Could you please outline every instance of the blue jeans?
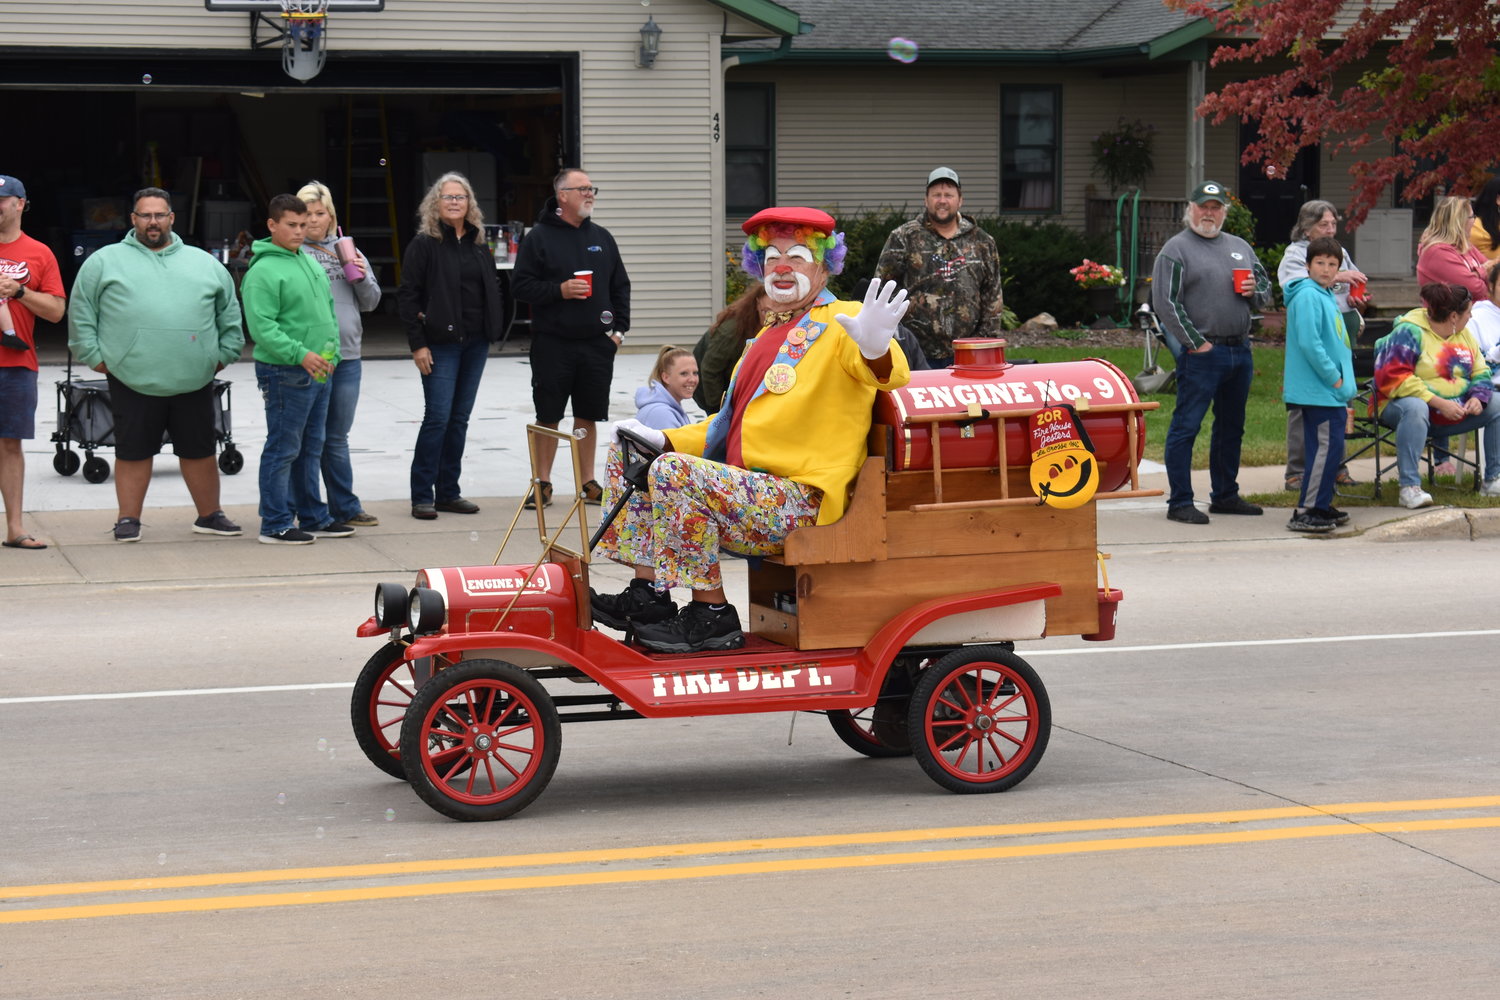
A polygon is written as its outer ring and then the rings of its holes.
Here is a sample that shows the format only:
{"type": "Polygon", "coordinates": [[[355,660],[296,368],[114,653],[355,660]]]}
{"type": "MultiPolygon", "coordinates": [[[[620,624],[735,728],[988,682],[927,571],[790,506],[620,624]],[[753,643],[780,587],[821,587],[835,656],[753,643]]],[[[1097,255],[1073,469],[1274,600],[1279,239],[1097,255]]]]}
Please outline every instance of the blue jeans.
{"type": "Polygon", "coordinates": [[[425,411],[415,446],[411,469],[411,498],[414,505],[455,500],[462,496],[459,484],[469,418],[488,355],[489,343],[484,337],[473,337],[460,344],[429,345],[433,370],[422,377],[425,411]]]}
{"type": "Polygon", "coordinates": [[[325,440],[321,461],[322,480],[326,487],[329,511],[335,521],[345,521],[363,511],[361,501],[353,490],[353,474],[349,450],[348,435],[353,423],[360,391],[363,362],[357,360],[340,360],[329,380],[329,394],[325,440]]]}
{"type": "Polygon", "coordinates": [[[293,527],[294,515],[304,528],[321,528],[333,521],[320,495],[319,470],[326,429],[329,385],[315,381],[301,366],[272,365],[257,361],[255,365],[257,382],[266,406],[267,437],[259,468],[261,534],[276,534],[293,527]]]}
{"type": "MultiPolygon", "coordinates": [[[[1431,420],[1432,412],[1427,403],[1414,397],[1401,397],[1389,400],[1379,415],[1380,423],[1396,429],[1396,447],[1399,485],[1403,487],[1419,486],[1421,482],[1419,463],[1422,451],[1432,430],[1431,420]]],[[[1496,393],[1479,414],[1467,416],[1457,423],[1437,425],[1444,437],[1463,433],[1477,428],[1481,429],[1485,463],[1483,477],[1486,482],[1500,477],[1500,393],[1496,393]]]]}
{"type": "Polygon", "coordinates": [[[1248,345],[1217,345],[1205,353],[1186,353],[1178,360],[1176,404],[1165,442],[1164,457],[1169,483],[1168,508],[1193,504],[1191,472],[1193,446],[1206,413],[1212,404],[1214,416],[1209,455],[1211,502],[1223,501],[1238,495],[1238,476],[1246,406],[1253,375],[1252,355],[1248,345]]]}

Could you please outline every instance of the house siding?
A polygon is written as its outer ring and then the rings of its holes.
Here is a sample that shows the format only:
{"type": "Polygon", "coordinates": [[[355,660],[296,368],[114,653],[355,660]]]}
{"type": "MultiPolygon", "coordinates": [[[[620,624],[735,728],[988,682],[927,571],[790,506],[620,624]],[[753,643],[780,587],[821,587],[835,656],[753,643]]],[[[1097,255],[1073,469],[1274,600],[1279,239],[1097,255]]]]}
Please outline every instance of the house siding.
{"type": "MultiPolygon", "coordinates": [[[[717,310],[723,287],[722,262],[715,248],[723,242],[721,155],[712,127],[713,114],[723,112],[719,39],[724,31],[743,37],[767,32],[700,0],[655,0],[649,9],[615,0],[552,0],[545,4],[512,0],[388,0],[383,13],[331,13],[328,26],[329,51],[410,53],[414,60],[442,58],[442,53],[578,53],[581,162],[601,189],[596,218],[615,235],[632,278],[632,342],[652,343],[695,341],[717,310]],[[662,28],[661,54],[652,70],[635,66],[640,27],[649,13],[662,28]]],[[[113,0],[107,3],[43,3],[0,0],[0,23],[6,23],[6,48],[225,50],[239,55],[249,49],[247,14],[207,11],[198,0],[113,0]]],[[[392,87],[399,90],[404,69],[393,65],[392,87]]]]}

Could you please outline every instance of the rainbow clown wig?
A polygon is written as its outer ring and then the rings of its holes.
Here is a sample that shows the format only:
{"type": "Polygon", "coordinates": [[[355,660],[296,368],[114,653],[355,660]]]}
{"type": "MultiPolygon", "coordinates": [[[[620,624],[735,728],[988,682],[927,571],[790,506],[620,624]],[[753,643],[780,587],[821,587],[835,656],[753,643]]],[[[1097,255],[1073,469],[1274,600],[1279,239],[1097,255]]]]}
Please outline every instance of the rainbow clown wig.
{"type": "Polygon", "coordinates": [[[825,266],[830,274],[840,274],[847,251],[844,232],[835,232],[835,221],[831,215],[816,209],[800,207],[765,209],[748,219],[742,227],[748,238],[742,249],[742,269],[756,281],[764,278],[764,250],[775,238],[790,237],[807,246],[813,251],[815,261],[825,266]]]}

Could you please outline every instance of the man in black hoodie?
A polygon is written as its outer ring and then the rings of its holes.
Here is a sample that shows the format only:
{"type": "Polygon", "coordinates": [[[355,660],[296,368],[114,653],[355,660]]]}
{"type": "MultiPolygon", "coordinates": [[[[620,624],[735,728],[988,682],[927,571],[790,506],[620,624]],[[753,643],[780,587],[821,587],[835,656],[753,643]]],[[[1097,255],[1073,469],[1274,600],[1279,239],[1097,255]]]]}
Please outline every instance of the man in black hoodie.
{"type": "MultiPolygon", "coordinates": [[[[608,420],[608,401],[615,354],[629,328],[630,282],[612,234],[591,220],[597,189],[582,168],[566,168],[554,180],[554,196],[545,203],[534,228],[521,243],[512,275],[513,295],[532,306],[531,344],[532,384],[537,423],[557,429],[570,397],[573,405],[573,424],[584,482],[580,487],[586,502],[597,505],[603,492],[594,477],[596,422],[608,420]]],[[[539,438],[537,478],[525,506],[549,506],[552,496],[550,472],[557,445],[555,438],[539,438]]]]}

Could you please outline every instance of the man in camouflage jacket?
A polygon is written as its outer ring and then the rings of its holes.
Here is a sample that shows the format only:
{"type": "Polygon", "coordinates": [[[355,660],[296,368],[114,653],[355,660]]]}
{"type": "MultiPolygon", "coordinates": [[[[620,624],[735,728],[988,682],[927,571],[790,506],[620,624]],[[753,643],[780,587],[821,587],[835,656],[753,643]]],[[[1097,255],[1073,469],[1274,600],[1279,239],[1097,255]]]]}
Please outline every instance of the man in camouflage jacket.
{"type": "Polygon", "coordinates": [[[1001,336],[1002,295],[999,253],[993,238],[960,213],[962,198],[958,174],[947,167],[938,167],[929,174],[923,214],[895,229],[886,241],[877,264],[877,281],[893,280],[907,290],[911,306],[902,324],[914,333],[933,368],[945,367],[952,362],[954,338],[1001,336]]]}

